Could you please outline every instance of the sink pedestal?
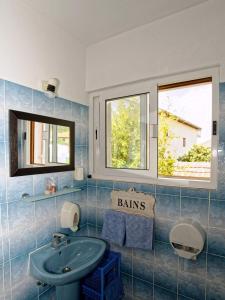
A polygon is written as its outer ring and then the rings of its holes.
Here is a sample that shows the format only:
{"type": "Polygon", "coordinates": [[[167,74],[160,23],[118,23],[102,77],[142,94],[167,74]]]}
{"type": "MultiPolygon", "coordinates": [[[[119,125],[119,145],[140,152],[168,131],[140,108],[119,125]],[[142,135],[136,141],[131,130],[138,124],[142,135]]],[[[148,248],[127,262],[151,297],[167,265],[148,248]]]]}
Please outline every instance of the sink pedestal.
{"type": "Polygon", "coordinates": [[[78,281],[74,282],[73,283],[61,286],[56,286],[56,299],[59,300],[80,300],[80,282],[78,281]]]}

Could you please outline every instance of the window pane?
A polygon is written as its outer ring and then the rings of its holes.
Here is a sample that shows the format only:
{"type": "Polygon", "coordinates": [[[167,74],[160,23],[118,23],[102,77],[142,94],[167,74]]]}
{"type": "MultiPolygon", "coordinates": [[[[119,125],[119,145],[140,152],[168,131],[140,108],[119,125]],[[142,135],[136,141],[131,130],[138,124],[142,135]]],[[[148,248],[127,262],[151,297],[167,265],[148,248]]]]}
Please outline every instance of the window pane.
{"type": "Polygon", "coordinates": [[[69,127],[61,126],[57,126],[57,162],[59,163],[63,163],[68,164],[70,159],[69,154],[70,156],[70,131],[69,127]]]}
{"type": "Polygon", "coordinates": [[[208,82],[200,83],[197,82],[189,84],[186,83],[175,86],[159,87],[158,98],[158,114],[159,126],[158,149],[158,175],[163,176],[169,176],[187,178],[198,178],[209,179],[211,166],[211,143],[212,121],[212,82],[208,80],[208,82]]]}
{"type": "Polygon", "coordinates": [[[34,150],[33,157],[33,164],[45,164],[45,135],[46,131],[45,128],[44,123],[36,122],[32,122],[33,124],[33,133],[32,131],[34,144],[35,145],[33,149],[34,150]]]}
{"type": "Polygon", "coordinates": [[[114,99],[106,101],[106,140],[107,150],[106,167],[111,168],[138,169],[147,169],[147,153],[148,149],[147,136],[148,136],[147,129],[148,118],[147,111],[148,94],[142,94],[140,95],[131,96],[118,99],[114,99]]]}
{"type": "Polygon", "coordinates": [[[55,162],[56,162],[56,159],[54,159],[54,155],[53,153],[55,149],[53,149],[53,145],[54,137],[53,138],[54,134],[54,131],[55,125],[51,124],[49,124],[49,161],[50,163],[55,162]]]}

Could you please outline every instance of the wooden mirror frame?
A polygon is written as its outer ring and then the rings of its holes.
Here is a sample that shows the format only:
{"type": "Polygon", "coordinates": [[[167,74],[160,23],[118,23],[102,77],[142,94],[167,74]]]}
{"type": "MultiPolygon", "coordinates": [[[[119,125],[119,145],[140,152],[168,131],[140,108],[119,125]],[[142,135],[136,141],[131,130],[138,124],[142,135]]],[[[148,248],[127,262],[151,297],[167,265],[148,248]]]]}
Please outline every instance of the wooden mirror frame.
{"type": "Polygon", "coordinates": [[[39,174],[46,173],[59,172],[70,171],[75,169],[74,164],[75,158],[74,160],[75,152],[75,123],[71,121],[64,120],[50,117],[22,112],[21,111],[9,110],[9,143],[10,157],[9,159],[10,165],[9,169],[10,177],[19,176],[39,174]],[[18,119],[32,121],[40,122],[50,124],[65,126],[70,128],[70,162],[68,165],[58,166],[39,167],[25,168],[18,168],[18,119]]]}

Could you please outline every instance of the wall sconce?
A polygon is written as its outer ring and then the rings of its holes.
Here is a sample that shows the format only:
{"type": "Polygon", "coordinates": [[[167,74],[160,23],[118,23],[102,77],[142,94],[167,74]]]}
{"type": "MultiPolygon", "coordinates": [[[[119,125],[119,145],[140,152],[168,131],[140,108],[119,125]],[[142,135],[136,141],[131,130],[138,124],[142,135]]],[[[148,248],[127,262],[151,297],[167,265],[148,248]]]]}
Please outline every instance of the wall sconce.
{"type": "Polygon", "coordinates": [[[57,95],[58,88],[59,84],[59,80],[55,78],[52,78],[47,81],[42,81],[42,90],[44,91],[45,95],[49,97],[50,98],[55,98],[57,95]]]}

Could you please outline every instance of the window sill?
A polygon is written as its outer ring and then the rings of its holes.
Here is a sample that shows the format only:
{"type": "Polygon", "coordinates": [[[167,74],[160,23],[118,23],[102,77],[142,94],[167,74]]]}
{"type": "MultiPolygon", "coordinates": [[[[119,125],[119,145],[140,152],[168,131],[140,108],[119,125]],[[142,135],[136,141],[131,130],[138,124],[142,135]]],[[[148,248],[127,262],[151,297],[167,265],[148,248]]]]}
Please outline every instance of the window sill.
{"type": "Polygon", "coordinates": [[[217,188],[217,184],[218,183],[209,181],[203,180],[195,180],[181,179],[175,178],[177,179],[165,178],[156,178],[158,179],[152,178],[148,178],[139,176],[137,177],[129,177],[106,175],[102,175],[94,173],[93,172],[92,177],[93,179],[102,180],[106,180],[124,182],[132,182],[137,183],[150,184],[168,186],[174,187],[191,188],[198,188],[210,190],[214,190],[217,188]]]}

